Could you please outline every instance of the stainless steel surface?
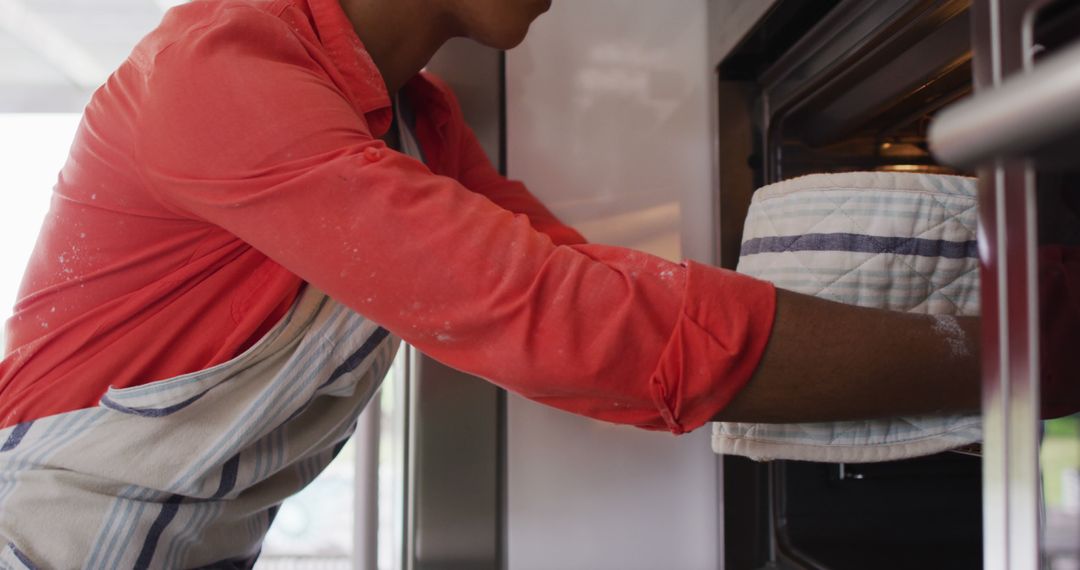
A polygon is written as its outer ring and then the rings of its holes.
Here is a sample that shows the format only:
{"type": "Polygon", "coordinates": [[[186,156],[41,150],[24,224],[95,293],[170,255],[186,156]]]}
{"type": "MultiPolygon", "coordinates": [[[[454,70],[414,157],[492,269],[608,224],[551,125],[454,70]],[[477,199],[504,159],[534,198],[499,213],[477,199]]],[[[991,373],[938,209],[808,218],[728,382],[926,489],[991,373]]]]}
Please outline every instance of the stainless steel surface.
{"type": "MultiPolygon", "coordinates": [[[[560,216],[595,242],[631,247],[669,258],[710,259],[714,224],[708,88],[710,63],[707,59],[706,3],[700,0],[629,2],[622,0],[578,0],[558,3],[535,23],[526,42],[507,54],[508,174],[521,180],[560,216]]],[[[712,570],[718,567],[718,459],[709,450],[707,428],[680,437],[599,423],[512,396],[507,399],[508,568],[512,570],[712,570]]]]}
{"type": "Polygon", "coordinates": [[[406,566],[406,533],[408,514],[408,484],[409,412],[408,381],[412,349],[403,343],[394,361],[392,370],[384,380],[376,401],[369,404],[369,409],[377,407],[379,416],[378,441],[378,528],[376,552],[378,570],[403,570],[406,566]]]}
{"type": "MultiPolygon", "coordinates": [[[[410,570],[493,570],[500,567],[502,547],[501,520],[501,496],[500,401],[499,390],[487,382],[449,368],[417,352],[411,361],[409,482],[406,551],[406,567],[410,570]]],[[[467,119],[494,163],[499,163],[502,134],[502,55],[467,40],[455,40],[443,47],[427,68],[441,77],[454,88],[467,119]]]]}
{"type": "Polygon", "coordinates": [[[421,353],[408,345],[405,360],[405,379],[404,402],[406,410],[404,432],[405,439],[404,478],[404,487],[402,496],[404,509],[402,520],[404,524],[401,543],[402,551],[400,566],[401,570],[417,570],[416,544],[418,511],[419,507],[416,500],[416,489],[420,475],[417,468],[418,460],[415,423],[419,421],[417,417],[420,404],[414,392],[415,385],[421,382],[415,371],[419,368],[419,361],[424,357],[421,353]]]}
{"type": "Polygon", "coordinates": [[[355,465],[355,481],[357,486],[355,490],[353,512],[355,534],[352,564],[353,570],[378,570],[378,558],[379,511],[378,506],[379,484],[379,464],[380,412],[379,399],[376,395],[367,405],[358,419],[357,428],[354,434],[356,460],[355,465]]]}
{"type": "Polygon", "coordinates": [[[412,551],[413,569],[492,570],[498,567],[499,540],[498,453],[497,419],[496,414],[498,403],[496,392],[490,384],[447,367],[425,356],[416,358],[413,391],[413,481],[412,492],[414,509],[412,551]]]}
{"type": "Polygon", "coordinates": [[[708,32],[708,57],[710,62],[718,62],[725,58],[745,37],[748,32],[771,10],[778,0],[707,0],[708,32]]]}
{"type": "MultiPolygon", "coordinates": [[[[981,168],[979,196],[982,305],[983,414],[984,420],[983,472],[984,567],[988,570],[1025,570],[1039,568],[1038,403],[1038,306],[1035,259],[1036,238],[1035,227],[1034,176],[1027,161],[998,159],[981,168]]],[[[974,82],[980,98],[1023,69],[1026,51],[1022,39],[1022,25],[1028,2],[1001,0],[977,0],[973,5],[974,82]]],[[[979,145],[978,141],[967,139],[968,144],[979,145]]]]}
{"type": "Polygon", "coordinates": [[[942,113],[931,127],[930,142],[932,150],[941,161],[968,168],[996,157],[1028,155],[1080,129],[1080,48],[1078,44],[1062,52],[1048,57],[1027,73],[1016,71],[996,89],[983,93],[942,113]]]}
{"type": "MultiPolygon", "coordinates": [[[[706,63],[712,69],[736,48],[776,4],[780,0],[708,0],[706,10],[708,24],[706,32],[708,52],[706,63]]],[[[682,240],[686,256],[702,262],[718,265],[722,264],[720,244],[726,243],[720,237],[722,230],[720,205],[718,194],[710,197],[707,210],[712,216],[702,218],[705,226],[699,230],[692,229],[684,234],[696,237],[682,240]]],[[[721,139],[730,120],[738,122],[741,115],[714,105],[709,105],[709,124],[721,126],[712,129],[710,143],[712,151],[712,189],[720,186],[725,157],[719,152],[721,139]]],[[[708,73],[708,101],[717,101],[721,96],[719,90],[729,88],[720,86],[717,74],[710,69],[708,73]]]]}
{"type": "Polygon", "coordinates": [[[997,161],[994,166],[980,171],[980,250],[982,261],[982,343],[984,441],[983,446],[983,480],[984,562],[986,570],[1019,570],[1037,567],[1039,494],[1038,463],[1038,400],[1034,379],[1038,379],[1037,314],[1036,289],[1030,281],[1029,266],[1034,260],[1033,212],[1034,182],[1024,162],[997,161]]]}

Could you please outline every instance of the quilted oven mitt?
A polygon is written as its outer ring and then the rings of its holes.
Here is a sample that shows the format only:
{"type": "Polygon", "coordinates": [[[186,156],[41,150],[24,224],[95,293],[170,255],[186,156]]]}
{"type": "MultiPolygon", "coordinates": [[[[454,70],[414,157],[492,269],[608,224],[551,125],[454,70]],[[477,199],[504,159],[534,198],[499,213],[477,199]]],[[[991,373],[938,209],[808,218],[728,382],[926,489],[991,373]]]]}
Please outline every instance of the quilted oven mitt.
{"type": "MultiPolygon", "coordinates": [[[[976,240],[976,181],[972,178],[914,173],[856,172],[852,173],[808,175],[764,187],[755,193],[746,220],[738,271],[773,282],[777,287],[856,305],[937,315],[944,342],[957,317],[979,314],[979,267],[976,240]]],[[[867,462],[895,460],[936,453],[971,444],[981,439],[980,416],[955,414],[856,421],[785,424],[765,424],[721,422],[715,424],[711,443],[717,453],[742,455],[758,460],[784,459],[826,462],[867,462]]]]}

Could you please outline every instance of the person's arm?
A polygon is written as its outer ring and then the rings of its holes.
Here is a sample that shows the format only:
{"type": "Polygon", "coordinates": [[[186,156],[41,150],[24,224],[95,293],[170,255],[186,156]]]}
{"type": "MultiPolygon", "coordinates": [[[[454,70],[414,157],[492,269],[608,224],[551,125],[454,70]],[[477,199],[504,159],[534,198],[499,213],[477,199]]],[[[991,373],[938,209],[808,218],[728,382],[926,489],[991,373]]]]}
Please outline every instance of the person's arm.
{"type": "MultiPolygon", "coordinates": [[[[692,262],[680,265],[638,251],[598,245],[558,245],[523,216],[515,214],[452,179],[432,174],[423,164],[386,148],[369,129],[362,102],[350,97],[311,54],[317,52],[280,20],[253,8],[233,6],[208,25],[156,53],[154,72],[145,78],[151,96],[139,105],[136,166],[150,194],[179,219],[224,229],[348,307],[368,317],[436,359],[545,404],[601,420],[681,433],[697,428],[725,409],[755,371],[773,327],[776,298],[772,284],[692,262]]],[[[803,324],[840,329],[853,324],[826,311],[788,311],[771,338],[777,355],[763,365],[765,379],[783,376],[769,372],[772,360],[802,367],[816,356],[799,348],[803,324]]],[[[777,403],[753,390],[741,396],[759,420],[777,403]]],[[[859,401],[860,387],[848,382],[835,394],[810,395],[809,407],[819,398],[859,401]]],[[[876,354],[890,346],[872,340],[860,346],[876,354]]],[[[836,412],[874,415],[881,407],[836,412]]]]}
{"type": "MultiPolygon", "coordinates": [[[[855,307],[778,289],[776,318],[770,342],[751,381],[717,417],[719,421],[780,422],[828,420],[963,410],[972,411],[979,409],[978,370],[978,318],[967,317],[954,320],[855,307]]],[[[460,179],[467,188],[479,192],[507,210],[526,214],[537,229],[573,244],[576,232],[565,226],[519,182],[506,179],[494,169],[470,128],[456,115],[461,127],[460,144],[463,166],[460,179]]],[[[436,78],[429,76],[451,101],[454,114],[461,115],[451,91],[436,78]]]]}
{"type": "Polygon", "coordinates": [[[149,96],[138,102],[135,166],[150,196],[179,221],[206,226],[208,234],[219,228],[243,241],[342,304],[372,320],[435,359],[540,402],[591,418],[681,433],[699,427],[727,403],[750,376],[769,336],[775,300],[771,284],[692,262],[682,265],[629,249],[597,245],[558,245],[523,215],[513,213],[450,178],[435,175],[421,163],[385,147],[369,124],[386,124],[379,105],[349,94],[288,25],[255,8],[233,5],[212,22],[153,55],[155,67],[145,80],[149,96]]]}
{"type": "Polygon", "coordinates": [[[951,411],[977,411],[979,407],[979,318],[971,317],[928,316],[853,306],[777,289],[777,309],[771,338],[755,373],[745,387],[714,419],[721,421],[781,423],[857,419],[951,411]]]}

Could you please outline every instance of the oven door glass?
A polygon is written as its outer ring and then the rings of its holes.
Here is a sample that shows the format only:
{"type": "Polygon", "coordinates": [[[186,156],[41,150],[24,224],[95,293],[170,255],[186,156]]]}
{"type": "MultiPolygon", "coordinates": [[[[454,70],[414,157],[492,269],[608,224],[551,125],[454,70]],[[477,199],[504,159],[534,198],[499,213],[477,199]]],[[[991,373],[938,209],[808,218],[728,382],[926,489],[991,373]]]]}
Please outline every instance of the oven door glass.
{"type": "MultiPolygon", "coordinates": [[[[1030,163],[1035,172],[1038,239],[1039,323],[1041,392],[1040,401],[1043,419],[1039,450],[1041,484],[1040,533],[1043,567],[1052,570],[1080,569],[1080,169],[1077,165],[1077,154],[1080,150],[1080,132],[1045,146],[1030,163]]],[[[1060,53],[1080,42],[1080,4],[1072,0],[1056,0],[1030,4],[1034,14],[1028,21],[1032,27],[1028,36],[1034,43],[1028,48],[1036,68],[1042,58],[1060,53]]]]}
{"type": "Polygon", "coordinates": [[[1080,319],[1080,172],[1048,172],[1044,169],[1037,175],[1039,292],[1040,298],[1040,360],[1042,384],[1041,403],[1043,417],[1052,418],[1043,421],[1039,455],[1041,479],[1041,535],[1044,567],[1054,570],[1080,569],[1080,412],[1080,319]]]}

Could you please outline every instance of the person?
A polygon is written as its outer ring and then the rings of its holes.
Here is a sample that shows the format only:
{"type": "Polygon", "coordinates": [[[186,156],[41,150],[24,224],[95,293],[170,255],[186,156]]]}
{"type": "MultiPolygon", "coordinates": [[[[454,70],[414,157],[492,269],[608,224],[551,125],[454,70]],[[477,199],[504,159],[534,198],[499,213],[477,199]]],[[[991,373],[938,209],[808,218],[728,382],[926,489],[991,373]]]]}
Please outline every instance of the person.
{"type": "Polygon", "coordinates": [[[959,319],[970,349],[959,356],[935,334],[929,317],[851,307],[775,289],[769,283],[691,261],[676,264],[634,250],[586,243],[516,182],[503,178],[488,162],[446,84],[420,70],[446,40],[463,35],[500,50],[516,46],[550,2],[540,0],[217,0],[193,2],[173,8],[93,97],[87,107],[23,282],[0,372],[0,557],[11,567],[251,567],[279,502],[308,483],[339,449],[391,361],[400,338],[440,361],[551,406],[598,419],[680,434],[712,421],[814,421],[978,408],[977,320],[959,319]]]}

